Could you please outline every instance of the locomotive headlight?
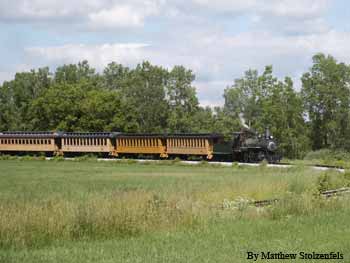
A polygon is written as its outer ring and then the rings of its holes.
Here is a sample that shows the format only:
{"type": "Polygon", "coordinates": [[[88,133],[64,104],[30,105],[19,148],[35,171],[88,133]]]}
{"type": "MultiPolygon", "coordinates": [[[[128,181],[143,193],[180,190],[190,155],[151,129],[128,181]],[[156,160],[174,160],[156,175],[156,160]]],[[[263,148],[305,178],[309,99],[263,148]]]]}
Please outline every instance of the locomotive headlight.
{"type": "Polygon", "coordinates": [[[267,146],[267,149],[270,151],[275,151],[277,147],[275,142],[271,141],[270,141],[267,146]]]}

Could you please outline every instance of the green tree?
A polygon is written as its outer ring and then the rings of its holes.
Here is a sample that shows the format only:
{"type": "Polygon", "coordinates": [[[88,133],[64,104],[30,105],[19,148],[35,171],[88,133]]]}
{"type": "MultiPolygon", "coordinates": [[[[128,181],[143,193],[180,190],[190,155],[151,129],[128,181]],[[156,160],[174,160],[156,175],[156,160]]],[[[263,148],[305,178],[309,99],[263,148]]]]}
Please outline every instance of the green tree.
{"type": "Polygon", "coordinates": [[[195,76],[191,70],[187,70],[182,66],[175,66],[168,75],[167,80],[167,102],[169,106],[168,128],[170,132],[174,132],[178,133],[183,132],[190,132],[193,128],[194,122],[193,118],[197,115],[196,114],[199,110],[199,105],[198,100],[196,96],[196,91],[192,84],[195,78],[195,76]]]}
{"type": "Polygon", "coordinates": [[[122,90],[122,98],[124,105],[128,105],[132,109],[135,114],[134,118],[138,124],[138,132],[162,132],[166,129],[168,114],[168,105],[166,99],[165,89],[168,73],[166,70],[160,67],[151,65],[149,62],[143,62],[130,72],[127,84],[122,90]]]}
{"type": "Polygon", "coordinates": [[[14,80],[6,82],[2,85],[0,97],[2,113],[1,114],[2,129],[19,130],[29,130],[33,128],[29,125],[30,119],[30,113],[29,109],[31,101],[41,96],[49,87],[51,83],[51,76],[48,68],[41,68],[36,71],[32,70],[29,72],[16,73],[14,80]]]}
{"type": "Polygon", "coordinates": [[[81,103],[84,99],[88,90],[82,86],[75,84],[55,84],[50,87],[43,95],[33,101],[30,108],[31,116],[31,125],[34,130],[51,130],[74,131],[79,131],[80,129],[79,121],[83,114],[81,107],[81,103]]]}
{"type": "Polygon", "coordinates": [[[265,128],[269,128],[276,137],[285,156],[292,157],[301,157],[308,148],[308,140],[306,136],[306,130],[303,115],[303,107],[301,97],[294,91],[291,79],[287,78],[283,81],[279,81],[273,74],[271,66],[267,66],[261,76],[256,70],[250,70],[246,72],[243,78],[235,80],[233,87],[227,88],[224,95],[225,99],[225,103],[221,117],[223,119],[228,118],[237,130],[238,124],[232,121],[236,119],[241,112],[252,129],[262,133],[265,128]]]}
{"type": "Polygon", "coordinates": [[[97,76],[95,73],[95,69],[90,67],[88,61],[84,60],[84,61],[77,63],[79,64],[74,64],[64,65],[57,68],[55,74],[55,83],[64,84],[75,84],[85,82],[85,83],[94,80],[97,76]]]}
{"type": "Polygon", "coordinates": [[[109,64],[106,67],[103,72],[104,83],[104,87],[111,90],[119,90],[125,88],[128,84],[128,80],[130,77],[130,70],[128,67],[124,67],[123,65],[113,62],[109,64]]]}
{"type": "Polygon", "coordinates": [[[312,146],[314,150],[318,149],[332,147],[337,147],[350,149],[349,122],[350,121],[349,110],[350,101],[349,80],[350,75],[349,67],[343,63],[339,63],[331,56],[326,56],[323,54],[318,54],[313,57],[313,65],[310,69],[310,71],[305,73],[302,77],[302,93],[305,109],[308,115],[311,129],[310,137],[312,141],[312,146]]]}

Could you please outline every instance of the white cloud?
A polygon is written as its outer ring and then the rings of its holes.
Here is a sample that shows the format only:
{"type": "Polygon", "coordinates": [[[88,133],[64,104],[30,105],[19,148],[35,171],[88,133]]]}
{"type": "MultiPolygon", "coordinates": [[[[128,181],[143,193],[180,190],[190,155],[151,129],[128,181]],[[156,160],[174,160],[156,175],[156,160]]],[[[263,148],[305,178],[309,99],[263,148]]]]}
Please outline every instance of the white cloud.
{"type": "Polygon", "coordinates": [[[262,71],[265,65],[272,64],[276,75],[281,78],[287,75],[297,80],[311,65],[311,58],[315,53],[320,52],[333,55],[342,62],[350,63],[350,33],[341,33],[334,30],[320,34],[293,36],[277,36],[269,32],[250,32],[242,33],[232,36],[211,32],[194,34],[170,46],[154,46],[141,43],[136,43],[123,44],[113,43],[97,45],[88,45],[74,44],[52,47],[34,47],[26,49],[26,53],[30,61],[41,61],[42,65],[59,65],[63,63],[76,63],[84,59],[88,60],[91,65],[101,71],[111,60],[130,66],[134,66],[144,60],[148,60],[155,64],[170,68],[175,65],[183,65],[193,70],[197,77],[196,86],[201,103],[205,105],[215,105],[223,103],[222,95],[225,88],[232,83],[234,79],[241,77],[246,69],[253,68],[262,71]]]}
{"type": "Polygon", "coordinates": [[[228,12],[246,12],[251,13],[266,14],[270,15],[279,16],[299,18],[304,18],[317,17],[326,11],[330,1],[328,0],[269,0],[265,1],[257,0],[218,0],[214,1],[210,0],[193,0],[194,3],[204,7],[210,8],[210,9],[227,13],[228,12]]]}
{"type": "MultiPolygon", "coordinates": [[[[333,29],[325,20],[331,0],[215,0],[173,0],[60,0],[0,0],[0,22],[25,22],[30,25],[32,21],[45,23],[50,20],[64,27],[56,37],[60,37],[62,32],[70,32],[69,37],[64,37],[62,42],[73,44],[46,46],[37,40],[38,46],[27,45],[22,63],[30,66],[30,68],[49,65],[53,68],[64,63],[74,63],[87,59],[93,67],[102,70],[109,62],[115,61],[129,66],[133,66],[145,59],[168,68],[181,64],[193,70],[197,77],[196,84],[200,100],[203,105],[216,105],[223,102],[222,95],[225,87],[239,77],[249,68],[255,68],[261,71],[265,65],[272,64],[276,74],[280,77],[288,75],[296,79],[312,65],[311,56],[318,52],[330,53],[343,62],[350,63],[350,32],[340,32],[333,29]],[[110,30],[109,36],[105,34],[91,33],[91,30],[101,31],[110,30]],[[102,44],[89,44],[89,39],[96,43],[101,35],[102,44]],[[70,30],[71,26],[80,38],[75,38],[70,30]],[[121,28],[133,28],[133,30],[113,30],[121,28]],[[132,43],[115,43],[115,40],[132,43]],[[82,38],[86,44],[79,44],[82,38]]],[[[11,76],[11,73],[2,72],[0,76],[0,80],[11,76]]],[[[55,42],[44,39],[46,44],[55,42]]],[[[49,30],[55,30],[54,26],[49,30]]],[[[28,43],[34,43],[31,39],[28,43]]]]}
{"type": "Polygon", "coordinates": [[[58,21],[62,23],[69,21],[74,21],[78,24],[83,24],[90,28],[138,27],[143,25],[146,18],[157,14],[163,0],[133,0],[129,1],[125,0],[86,0],[82,1],[78,0],[2,0],[0,3],[0,21],[8,22],[49,21],[58,21]]]}
{"type": "Polygon", "coordinates": [[[145,1],[134,5],[126,4],[118,4],[114,6],[110,9],[105,9],[94,12],[88,15],[89,20],[91,28],[99,28],[128,27],[139,27],[144,25],[145,18],[152,15],[156,15],[159,11],[159,6],[154,2],[149,1],[145,1]]]}
{"type": "Polygon", "coordinates": [[[144,50],[147,46],[147,44],[141,43],[113,44],[105,43],[107,44],[95,45],[69,44],[61,46],[47,47],[34,47],[26,48],[26,54],[28,55],[29,59],[34,61],[38,59],[44,63],[55,64],[55,65],[65,63],[76,63],[83,60],[88,60],[92,66],[101,69],[111,62],[114,61],[128,65],[132,65],[135,64],[144,58],[145,51],[144,50]]]}

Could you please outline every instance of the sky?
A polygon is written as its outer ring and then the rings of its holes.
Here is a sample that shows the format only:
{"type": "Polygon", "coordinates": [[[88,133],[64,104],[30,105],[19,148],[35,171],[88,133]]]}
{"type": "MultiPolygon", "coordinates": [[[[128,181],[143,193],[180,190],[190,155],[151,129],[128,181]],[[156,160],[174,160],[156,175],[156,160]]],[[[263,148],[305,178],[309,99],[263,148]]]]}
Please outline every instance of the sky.
{"type": "Polygon", "coordinates": [[[59,65],[78,62],[86,59],[100,73],[107,64],[113,61],[132,67],[144,60],[170,69],[175,65],[183,65],[192,70],[196,76],[195,86],[201,105],[215,106],[223,104],[223,90],[250,69],[263,70],[266,65],[272,65],[276,76],[282,79],[287,75],[293,78],[296,89],[300,88],[300,76],[312,66],[312,56],[319,52],[330,54],[340,61],[350,64],[350,20],[347,15],[350,10],[350,2],[342,0],[179,0],[26,0],[0,0],[0,85],[3,81],[13,79],[15,72],[26,71],[49,65],[52,72],[59,65]]]}

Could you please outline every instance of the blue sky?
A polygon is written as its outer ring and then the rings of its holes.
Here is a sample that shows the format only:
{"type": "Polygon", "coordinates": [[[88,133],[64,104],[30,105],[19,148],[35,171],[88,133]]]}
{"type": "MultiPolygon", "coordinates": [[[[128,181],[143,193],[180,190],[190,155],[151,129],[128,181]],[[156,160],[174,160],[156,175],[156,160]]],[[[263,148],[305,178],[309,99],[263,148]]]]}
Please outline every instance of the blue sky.
{"type": "Polygon", "coordinates": [[[296,89],[300,88],[299,76],[311,66],[311,56],[318,52],[323,52],[334,56],[339,60],[349,64],[350,56],[350,25],[348,15],[350,4],[344,0],[218,0],[81,0],[0,0],[0,58],[0,82],[12,79],[15,72],[28,70],[48,65],[53,70],[58,64],[73,63],[86,59],[100,72],[112,60],[132,67],[143,60],[148,60],[155,64],[170,68],[180,64],[192,69],[196,75],[195,85],[202,105],[219,105],[223,103],[222,95],[225,88],[242,75],[244,71],[250,68],[261,70],[267,65],[272,64],[276,75],[281,78],[287,75],[294,79],[296,89]]]}

